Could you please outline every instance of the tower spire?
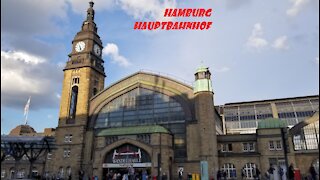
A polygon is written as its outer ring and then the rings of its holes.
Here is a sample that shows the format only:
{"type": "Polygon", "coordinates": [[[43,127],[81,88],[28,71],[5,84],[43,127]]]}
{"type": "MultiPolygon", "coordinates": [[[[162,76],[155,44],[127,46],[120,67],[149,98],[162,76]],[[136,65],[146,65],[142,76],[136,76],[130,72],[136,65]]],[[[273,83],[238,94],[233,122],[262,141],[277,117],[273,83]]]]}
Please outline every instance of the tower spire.
{"type": "Polygon", "coordinates": [[[89,6],[90,6],[87,11],[87,21],[93,21],[94,19],[94,13],[95,13],[93,8],[94,2],[92,0],[89,2],[89,6]]]}

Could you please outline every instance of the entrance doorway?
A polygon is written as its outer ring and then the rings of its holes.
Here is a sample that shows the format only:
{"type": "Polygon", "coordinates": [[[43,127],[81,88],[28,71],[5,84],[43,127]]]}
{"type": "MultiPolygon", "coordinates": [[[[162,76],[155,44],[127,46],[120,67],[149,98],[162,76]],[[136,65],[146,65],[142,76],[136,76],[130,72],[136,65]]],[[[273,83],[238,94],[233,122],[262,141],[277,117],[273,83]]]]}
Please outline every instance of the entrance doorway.
{"type": "MultiPolygon", "coordinates": [[[[111,180],[115,178],[121,180],[123,179],[123,176],[127,177],[128,180],[135,180],[137,179],[142,180],[142,176],[147,176],[146,179],[147,179],[150,177],[151,173],[151,168],[149,167],[141,168],[133,168],[133,169],[129,167],[130,168],[104,168],[103,171],[103,180],[111,180]]],[[[124,179],[126,179],[125,177],[124,179]]]]}

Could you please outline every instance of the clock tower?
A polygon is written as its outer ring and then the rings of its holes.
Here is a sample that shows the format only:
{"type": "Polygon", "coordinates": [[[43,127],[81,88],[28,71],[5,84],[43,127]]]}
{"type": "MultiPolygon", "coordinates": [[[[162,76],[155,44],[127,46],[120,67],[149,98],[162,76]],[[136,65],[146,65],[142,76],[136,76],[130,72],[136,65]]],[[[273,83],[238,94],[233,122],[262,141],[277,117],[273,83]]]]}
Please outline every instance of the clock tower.
{"type": "Polygon", "coordinates": [[[56,141],[57,149],[54,155],[55,163],[55,171],[65,177],[71,176],[73,179],[83,175],[80,173],[83,169],[83,162],[84,154],[83,150],[85,145],[84,140],[85,140],[88,117],[89,104],[90,98],[96,95],[100,91],[104,90],[104,81],[105,77],[104,68],[104,62],[102,58],[102,43],[98,34],[97,33],[97,27],[94,21],[95,12],[93,8],[94,3],[91,1],[88,9],[86,18],[82,24],[81,30],[76,34],[72,42],[72,51],[68,56],[69,58],[64,69],[64,76],[60,106],[59,121],[56,133],[56,141]]]}

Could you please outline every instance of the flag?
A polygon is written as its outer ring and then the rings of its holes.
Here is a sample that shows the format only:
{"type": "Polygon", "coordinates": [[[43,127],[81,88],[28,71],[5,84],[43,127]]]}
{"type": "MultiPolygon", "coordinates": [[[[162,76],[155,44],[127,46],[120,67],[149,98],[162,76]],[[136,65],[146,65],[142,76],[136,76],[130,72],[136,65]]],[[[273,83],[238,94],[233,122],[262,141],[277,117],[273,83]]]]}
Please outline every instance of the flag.
{"type": "Polygon", "coordinates": [[[28,113],[30,104],[31,96],[30,96],[25,106],[24,111],[24,115],[25,117],[28,113]]]}

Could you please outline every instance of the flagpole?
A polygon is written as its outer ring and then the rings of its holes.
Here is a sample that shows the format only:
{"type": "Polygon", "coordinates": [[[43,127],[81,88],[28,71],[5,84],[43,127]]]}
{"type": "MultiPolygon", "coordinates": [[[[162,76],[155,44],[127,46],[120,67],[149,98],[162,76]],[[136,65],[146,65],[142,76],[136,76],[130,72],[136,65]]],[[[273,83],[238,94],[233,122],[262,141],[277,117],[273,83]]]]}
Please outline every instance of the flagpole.
{"type": "Polygon", "coordinates": [[[25,125],[27,125],[28,121],[27,119],[28,117],[29,110],[31,98],[31,96],[29,96],[29,98],[25,107],[25,117],[26,115],[25,120],[25,125]]]}
{"type": "Polygon", "coordinates": [[[28,111],[26,113],[25,121],[25,125],[27,125],[27,123],[28,111]]]}

